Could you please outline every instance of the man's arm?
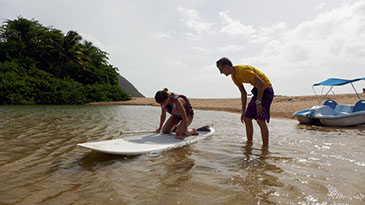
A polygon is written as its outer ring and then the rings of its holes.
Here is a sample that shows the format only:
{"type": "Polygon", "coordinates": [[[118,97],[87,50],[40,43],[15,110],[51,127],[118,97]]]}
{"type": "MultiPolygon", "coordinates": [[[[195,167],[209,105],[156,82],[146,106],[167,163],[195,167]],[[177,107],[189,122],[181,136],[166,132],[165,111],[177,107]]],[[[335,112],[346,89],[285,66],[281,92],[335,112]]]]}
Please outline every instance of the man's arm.
{"type": "Polygon", "coordinates": [[[266,109],[262,108],[261,104],[263,96],[264,89],[265,85],[264,81],[259,77],[256,75],[254,78],[254,84],[257,86],[255,86],[257,89],[258,90],[257,99],[259,102],[256,103],[257,110],[257,114],[259,115],[263,115],[265,110],[266,109]]]}
{"type": "Polygon", "coordinates": [[[237,84],[239,85],[238,87],[241,93],[241,103],[242,107],[241,122],[243,123],[244,116],[246,111],[247,97],[247,93],[243,85],[244,84],[237,84]]]}

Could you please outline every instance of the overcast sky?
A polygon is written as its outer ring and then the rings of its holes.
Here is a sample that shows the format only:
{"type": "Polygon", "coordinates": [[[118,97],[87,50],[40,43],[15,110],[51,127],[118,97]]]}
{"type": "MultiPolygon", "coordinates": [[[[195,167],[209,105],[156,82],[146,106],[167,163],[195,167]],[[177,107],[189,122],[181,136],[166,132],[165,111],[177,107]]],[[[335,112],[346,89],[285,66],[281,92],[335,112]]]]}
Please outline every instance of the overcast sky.
{"type": "MultiPolygon", "coordinates": [[[[19,16],[37,20],[44,26],[52,26],[66,33],[70,30],[75,30],[85,39],[93,42],[96,46],[109,53],[110,63],[119,69],[120,74],[126,78],[142,93],[148,97],[153,97],[155,92],[164,88],[181,93],[193,98],[215,98],[240,97],[238,90],[229,77],[220,74],[214,63],[222,56],[229,57],[235,64],[246,64],[254,66],[266,74],[272,82],[276,95],[309,95],[313,94],[311,85],[331,77],[352,79],[365,76],[365,1],[335,0],[240,0],[233,1],[209,0],[78,0],[0,0],[0,20],[15,19],[19,16]]],[[[365,88],[365,82],[354,84],[359,89],[365,88]]],[[[346,92],[351,90],[336,89],[340,92],[346,92]]],[[[247,91],[252,87],[246,86],[247,91]]]]}

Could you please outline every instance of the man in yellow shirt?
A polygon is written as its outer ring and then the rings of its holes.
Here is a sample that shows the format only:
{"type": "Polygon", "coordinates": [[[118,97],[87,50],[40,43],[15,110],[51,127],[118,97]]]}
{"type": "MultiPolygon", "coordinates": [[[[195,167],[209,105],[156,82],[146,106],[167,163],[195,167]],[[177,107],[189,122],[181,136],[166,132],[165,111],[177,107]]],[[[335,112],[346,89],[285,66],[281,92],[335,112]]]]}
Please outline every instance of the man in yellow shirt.
{"type": "Polygon", "coordinates": [[[255,119],[260,127],[263,144],[264,147],[268,147],[269,141],[269,131],[267,126],[266,121],[269,122],[270,118],[270,107],[274,96],[274,92],[270,81],[266,75],[260,71],[253,67],[248,65],[239,65],[233,66],[231,61],[227,58],[224,57],[217,61],[217,66],[221,73],[226,75],[226,76],[230,75],[233,81],[239,89],[241,93],[242,109],[241,122],[244,122],[246,127],[246,133],[248,142],[252,142],[253,138],[253,130],[252,119],[255,119]],[[251,91],[253,95],[251,100],[246,109],[247,99],[247,93],[244,87],[243,83],[248,83],[255,87],[251,91]]]}

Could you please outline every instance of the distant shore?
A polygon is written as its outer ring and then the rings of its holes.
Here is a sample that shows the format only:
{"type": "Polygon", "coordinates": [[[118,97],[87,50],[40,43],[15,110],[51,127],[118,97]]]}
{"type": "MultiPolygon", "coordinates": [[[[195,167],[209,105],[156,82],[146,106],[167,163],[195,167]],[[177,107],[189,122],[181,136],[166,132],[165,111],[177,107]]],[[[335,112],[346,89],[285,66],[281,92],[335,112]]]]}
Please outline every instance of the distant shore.
{"type": "MultiPolygon", "coordinates": [[[[319,104],[317,96],[278,96],[275,97],[271,107],[271,117],[276,118],[283,118],[294,119],[292,114],[297,111],[307,109],[319,104]]],[[[194,109],[199,110],[207,110],[224,111],[237,113],[241,113],[241,102],[240,98],[233,98],[211,99],[205,99],[191,98],[190,100],[192,105],[194,109]]],[[[156,106],[160,106],[155,102],[154,98],[134,98],[128,101],[114,102],[98,102],[90,103],[87,105],[135,105],[156,106]]],[[[326,98],[330,98],[341,104],[355,104],[359,100],[355,94],[339,94],[335,95],[330,95],[326,98]]],[[[360,96],[363,100],[365,98],[365,94],[361,92],[360,96]]]]}

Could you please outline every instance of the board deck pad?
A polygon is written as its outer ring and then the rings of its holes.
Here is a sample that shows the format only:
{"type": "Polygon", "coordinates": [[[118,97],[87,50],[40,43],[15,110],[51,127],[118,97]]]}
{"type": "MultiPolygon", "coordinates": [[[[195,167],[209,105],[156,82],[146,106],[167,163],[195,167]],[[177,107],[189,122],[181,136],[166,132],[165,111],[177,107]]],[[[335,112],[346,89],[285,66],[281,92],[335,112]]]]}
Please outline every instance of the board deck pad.
{"type": "Polygon", "coordinates": [[[198,131],[200,135],[192,135],[187,137],[183,140],[177,139],[175,133],[167,134],[157,133],[146,135],[140,135],[127,137],[118,139],[110,140],[95,142],[89,142],[78,144],[77,145],[81,147],[105,153],[123,155],[138,155],[157,152],[165,151],[188,145],[196,142],[206,138],[213,135],[215,131],[212,127],[208,127],[202,131],[198,131]]]}

